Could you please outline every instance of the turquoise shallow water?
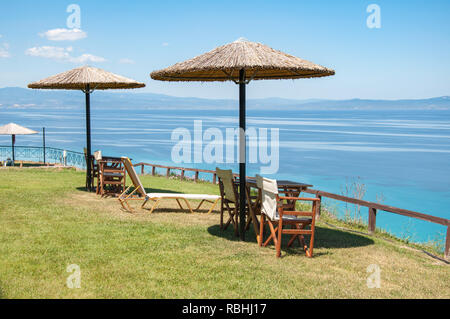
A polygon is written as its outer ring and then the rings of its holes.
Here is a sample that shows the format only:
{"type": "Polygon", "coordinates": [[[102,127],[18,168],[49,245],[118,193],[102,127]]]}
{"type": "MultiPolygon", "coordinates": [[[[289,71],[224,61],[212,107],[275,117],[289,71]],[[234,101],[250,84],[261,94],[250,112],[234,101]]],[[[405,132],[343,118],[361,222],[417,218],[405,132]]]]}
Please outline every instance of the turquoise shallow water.
{"type": "MultiPolygon", "coordinates": [[[[248,127],[278,128],[280,143],[280,168],[272,177],[287,179],[313,184],[315,188],[341,194],[345,185],[358,178],[366,186],[365,200],[375,201],[383,196],[383,203],[450,219],[450,111],[363,111],[359,110],[345,111],[264,111],[248,110],[248,127]]],[[[135,161],[143,161],[164,164],[176,164],[171,161],[171,151],[176,142],[170,140],[173,129],[180,127],[187,128],[193,134],[194,120],[203,120],[203,129],[215,127],[225,134],[226,127],[234,128],[238,125],[237,110],[202,111],[198,110],[153,110],[143,111],[117,110],[107,113],[96,111],[94,106],[92,117],[92,131],[93,150],[101,149],[105,155],[128,155],[135,161]]],[[[82,151],[85,141],[84,112],[82,108],[65,110],[49,109],[1,109],[1,125],[12,122],[38,130],[45,126],[47,134],[47,146],[82,151]]],[[[377,225],[400,236],[408,237],[416,241],[424,241],[445,236],[445,227],[381,211],[377,218],[377,225]]],[[[41,145],[41,136],[17,136],[17,145],[37,146],[41,145]]],[[[236,164],[190,163],[177,165],[213,169],[217,166],[237,168],[236,164]]],[[[248,164],[249,176],[259,172],[260,164],[248,164]]],[[[10,137],[0,136],[0,145],[9,145],[10,137]]],[[[367,219],[367,210],[362,208],[362,217],[367,219]]]]}

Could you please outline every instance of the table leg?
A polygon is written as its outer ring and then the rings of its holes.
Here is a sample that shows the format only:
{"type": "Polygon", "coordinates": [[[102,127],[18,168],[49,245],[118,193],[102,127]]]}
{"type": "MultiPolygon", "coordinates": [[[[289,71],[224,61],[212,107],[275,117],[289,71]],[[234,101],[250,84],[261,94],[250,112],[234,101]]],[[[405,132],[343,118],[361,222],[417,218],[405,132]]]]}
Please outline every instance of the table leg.
{"type": "MultiPolygon", "coordinates": [[[[285,195],[287,197],[299,197],[300,194],[302,189],[300,188],[283,188],[282,191],[285,195]]],[[[295,211],[296,209],[296,200],[287,200],[287,203],[283,208],[288,211],[289,210],[295,211]]]]}

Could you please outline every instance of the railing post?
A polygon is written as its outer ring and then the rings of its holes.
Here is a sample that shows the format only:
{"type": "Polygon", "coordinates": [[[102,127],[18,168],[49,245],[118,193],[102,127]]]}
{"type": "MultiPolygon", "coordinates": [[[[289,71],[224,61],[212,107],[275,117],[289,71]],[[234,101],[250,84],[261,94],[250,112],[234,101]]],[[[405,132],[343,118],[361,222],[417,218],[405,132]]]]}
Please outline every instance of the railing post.
{"type": "Polygon", "coordinates": [[[45,137],[45,127],[43,127],[43,162],[45,166],[46,162],[46,156],[45,152],[46,148],[45,137]]]}
{"type": "Polygon", "coordinates": [[[199,171],[195,171],[194,182],[197,182],[198,181],[199,171]]]}
{"type": "Polygon", "coordinates": [[[445,249],[444,255],[446,259],[449,259],[450,257],[450,225],[448,225],[447,228],[446,240],[445,249]]]}
{"type": "Polygon", "coordinates": [[[167,178],[169,178],[170,174],[170,168],[167,168],[166,177],[167,178]]]}
{"type": "Polygon", "coordinates": [[[141,164],[141,175],[144,175],[144,164],[141,164]]]}
{"type": "Polygon", "coordinates": [[[316,194],[316,198],[317,198],[321,201],[318,204],[316,218],[316,220],[319,220],[321,212],[321,204],[322,196],[318,194],[316,194]]]}
{"type": "Polygon", "coordinates": [[[183,169],[182,168],[181,173],[180,179],[183,180],[184,180],[185,170],[183,169]]]}
{"type": "Polygon", "coordinates": [[[375,208],[369,207],[369,211],[368,226],[369,233],[372,234],[375,232],[376,224],[376,212],[377,212],[375,208]]]}
{"type": "Polygon", "coordinates": [[[213,184],[216,184],[216,173],[214,173],[213,176],[213,182],[212,180],[213,184]]]}
{"type": "Polygon", "coordinates": [[[155,166],[152,166],[152,176],[155,176],[156,170],[155,166]]]}
{"type": "Polygon", "coordinates": [[[63,152],[63,165],[66,166],[67,166],[67,152],[65,149],[63,152]]]}

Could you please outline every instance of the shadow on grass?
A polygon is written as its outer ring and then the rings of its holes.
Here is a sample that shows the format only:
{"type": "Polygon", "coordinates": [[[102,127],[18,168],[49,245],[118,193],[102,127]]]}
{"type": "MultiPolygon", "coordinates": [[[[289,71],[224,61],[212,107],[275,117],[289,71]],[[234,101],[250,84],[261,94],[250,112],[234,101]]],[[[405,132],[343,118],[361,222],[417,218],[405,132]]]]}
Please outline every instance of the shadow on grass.
{"type": "MultiPolygon", "coordinates": [[[[375,244],[373,240],[364,236],[340,230],[320,227],[316,226],[315,239],[314,248],[338,249],[343,248],[362,247],[375,244]]],[[[212,235],[234,241],[240,240],[234,234],[234,230],[232,226],[230,226],[225,230],[221,230],[219,225],[214,225],[208,228],[208,232],[212,235]]],[[[245,239],[248,242],[252,242],[257,243],[255,233],[252,227],[250,225],[250,229],[246,232],[245,239]]],[[[282,248],[286,249],[290,236],[288,235],[282,235],[282,248]]],[[[267,239],[270,234],[267,228],[263,239],[267,239]]],[[[309,236],[305,236],[307,240],[309,244],[309,236]]],[[[268,245],[273,245],[273,240],[272,243],[268,245]]]]}
{"type": "MultiPolygon", "coordinates": [[[[181,192],[176,192],[171,190],[154,188],[145,188],[145,190],[147,194],[152,193],[179,193],[181,192]]],[[[77,191],[88,192],[86,188],[83,186],[81,187],[76,187],[76,189],[77,191]]],[[[131,193],[134,189],[135,188],[131,188],[128,193],[131,193]]],[[[95,193],[95,190],[94,190],[90,193],[95,193]]]]}
{"type": "MultiPolygon", "coordinates": [[[[152,213],[152,214],[165,213],[176,213],[192,215],[188,208],[181,209],[179,208],[173,208],[161,207],[157,207],[152,213]]],[[[143,210],[147,212],[147,213],[151,211],[151,207],[147,207],[142,208],[143,210]]],[[[201,212],[201,211],[202,210],[198,211],[201,212]]]]}

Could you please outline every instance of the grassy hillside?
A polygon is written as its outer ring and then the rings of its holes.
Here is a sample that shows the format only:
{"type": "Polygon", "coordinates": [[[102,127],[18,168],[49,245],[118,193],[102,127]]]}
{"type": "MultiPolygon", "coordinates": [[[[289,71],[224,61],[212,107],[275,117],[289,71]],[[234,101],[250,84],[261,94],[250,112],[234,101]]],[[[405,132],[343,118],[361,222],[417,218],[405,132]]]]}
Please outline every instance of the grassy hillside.
{"type": "MultiPolygon", "coordinates": [[[[83,192],[84,173],[71,170],[37,169],[0,169],[0,298],[450,298],[450,270],[449,266],[412,249],[407,245],[340,230],[318,223],[314,258],[308,259],[298,247],[287,250],[284,245],[281,259],[276,259],[274,247],[260,248],[256,243],[252,231],[247,234],[248,241],[242,243],[233,237],[231,229],[224,232],[219,230],[219,216],[217,210],[209,215],[202,213],[189,214],[178,209],[175,201],[166,201],[152,214],[139,209],[135,215],[122,211],[116,198],[102,199],[94,194],[83,192]],[[81,288],[69,289],[66,285],[67,265],[78,264],[81,272],[81,288]],[[368,275],[367,266],[377,264],[381,270],[381,288],[368,288],[366,283],[368,275]]],[[[218,194],[218,186],[207,183],[182,182],[162,177],[144,176],[141,181],[149,191],[167,191],[218,194]]]]}

